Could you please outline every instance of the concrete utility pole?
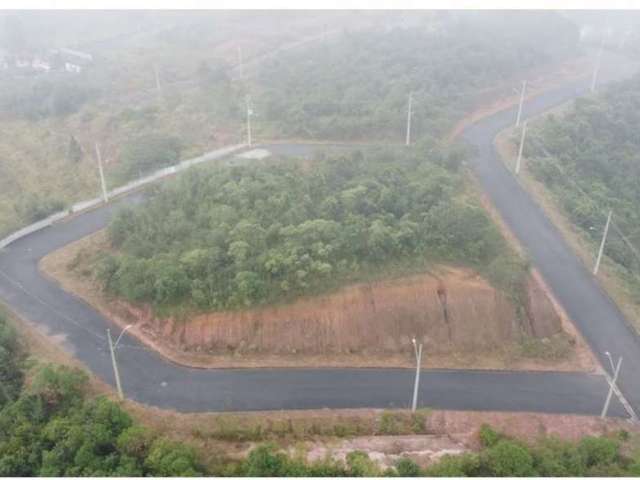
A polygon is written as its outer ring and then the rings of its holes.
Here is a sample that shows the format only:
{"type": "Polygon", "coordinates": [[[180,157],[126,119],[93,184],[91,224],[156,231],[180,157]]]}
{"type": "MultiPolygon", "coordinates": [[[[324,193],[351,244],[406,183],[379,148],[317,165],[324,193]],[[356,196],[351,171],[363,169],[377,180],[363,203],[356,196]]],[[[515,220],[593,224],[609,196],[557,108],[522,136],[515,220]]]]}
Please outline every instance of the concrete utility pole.
{"type": "Polygon", "coordinates": [[[520,97],[519,105],[517,113],[516,123],[515,126],[518,127],[520,126],[521,117],[522,113],[523,105],[527,83],[525,79],[522,83],[522,87],[520,97]]]}
{"type": "Polygon", "coordinates": [[[597,275],[599,270],[600,265],[603,254],[608,233],[612,216],[612,209],[608,215],[603,236],[599,250],[596,262],[593,273],[595,275],[597,275]]]}
{"type": "Polygon", "coordinates": [[[251,119],[251,117],[253,114],[253,110],[251,109],[250,102],[250,97],[251,96],[247,95],[245,101],[246,99],[247,115],[247,143],[250,147],[252,144],[251,119]]]}
{"type": "Polygon", "coordinates": [[[108,202],[108,196],[105,179],[103,169],[101,154],[98,143],[96,143],[95,146],[96,153],[98,162],[99,172],[101,183],[102,194],[104,202],[108,202]]]}
{"type": "Polygon", "coordinates": [[[607,414],[610,403],[614,390],[619,374],[621,366],[622,360],[622,355],[618,361],[615,371],[614,376],[610,383],[610,388],[604,405],[601,414],[601,418],[606,418],[607,414]]]}
{"type": "Polygon", "coordinates": [[[518,155],[516,163],[515,171],[516,175],[518,175],[521,167],[521,162],[522,158],[525,139],[527,126],[526,120],[523,124],[520,143],[518,155]]]}
{"type": "Polygon", "coordinates": [[[415,412],[417,408],[418,392],[419,386],[421,365],[422,351],[423,345],[422,343],[418,345],[415,338],[413,338],[412,341],[416,358],[416,373],[415,378],[412,405],[412,412],[415,412]]]}
{"type": "Polygon", "coordinates": [[[590,88],[591,92],[595,92],[596,88],[598,75],[601,65],[601,60],[603,52],[604,44],[604,34],[603,39],[599,50],[597,55],[592,78],[591,86],[590,88]]]}
{"type": "Polygon", "coordinates": [[[115,351],[123,335],[127,330],[133,326],[133,324],[130,324],[123,329],[120,334],[115,343],[113,343],[110,331],[110,329],[107,329],[107,334],[110,350],[115,379],[116,381],[117,392],[120,399],[121,400],[125,399],[124,398],[123,392],[121,384],[119,372],[115,355],[115,351]]]}
{"type": "Polygon", "coordinates": [[[407,121],[406,134],[406,138],[405,145],[408,146],[410,145],[411,124],[412,110],[412,93],[409,94],[408,106],[407,121]]]}

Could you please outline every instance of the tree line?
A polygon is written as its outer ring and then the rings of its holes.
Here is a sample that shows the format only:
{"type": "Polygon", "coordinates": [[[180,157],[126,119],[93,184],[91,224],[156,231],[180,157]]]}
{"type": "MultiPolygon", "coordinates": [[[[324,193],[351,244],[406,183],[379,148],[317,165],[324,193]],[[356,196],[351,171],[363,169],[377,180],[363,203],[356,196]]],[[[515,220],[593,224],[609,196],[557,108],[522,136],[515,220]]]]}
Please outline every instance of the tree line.
{"type": "Polygon", "coordinates": [[[530,170],[555,196],[571,221],[596,243],[600,241],[609,209],[614,211],[614,221],[621,229],[634,248],[629,247],[614,229],[607,243],[606,254],[627,272],[631,281],[635,278],[636,291],[640,292],[640,282],[636,279],[640,269],[640,260],[633,250],[640,251],[640,137],[636,129],[640,122],[640,75],[610,87],[600,95],[576,100],[569,110],[561,115],[550,115],[533,127],[528,134],[525,152],[530,170]]]}
{"type": "Polygon", "coordinates": [[[281,301],[326,290],[359,279],[369,279],[389,271],[424,270],[431,261],[451,261],[475,267],[506,287],[519,282],[520,277],[508,275],[511,265],[504,261],[509,251],[498,229],[468,191],[460,166],[465,154],[461,148],[444,148],[426,144],[407,151],[376,149],[318,158],[309,165],[297,160],[276,160],[257,165],[197,169],[158,189],[145,204],[120,210],[108,228],[110,242],[117,251],[103,255],[96,270],[107,291],[133,302],[145,302],[160,306],[185,306],[206,310],[242,308],[281,301]]]}
{"type": "Polygon", "coordinates": [[[262,68],[255,86],[255,110],[261,115],[256,121],[256,128],[266,128],[265,135],[348,140],[368,138],[403,140],[409,92],[413,92],[413,127],[415,138],[426,135],[437,138],[448,131],[452,124],[481,101],[486,101],[486,92],[522,71],[554,62],[577,53],[578,31],[575,25],[555,12],[530,12],[523,16],[520,12],[450,12],[436,21],[429,17],[426,24],[377,30],[347,31],[335,39],[329,38],[318,45],[299,52],[283,53],[262,68]]]}

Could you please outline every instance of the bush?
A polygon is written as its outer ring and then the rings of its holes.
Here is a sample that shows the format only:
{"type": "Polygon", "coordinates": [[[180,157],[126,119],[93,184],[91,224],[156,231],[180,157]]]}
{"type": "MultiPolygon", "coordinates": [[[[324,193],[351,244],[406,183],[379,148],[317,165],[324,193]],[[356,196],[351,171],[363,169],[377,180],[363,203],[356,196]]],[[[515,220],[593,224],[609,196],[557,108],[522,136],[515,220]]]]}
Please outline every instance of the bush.
{"type": "Polygon", "coordinates": [[[485,460],[490,470],[495,476],[506,477],[537,476],[533,466],[533,458],[527,448],[513,441],[503,439],[498,441],[495,445],[491,447],[486,451],[485,460]]]}
{"type": "Polygon", "coordinates": [[[151,476],[166,477],[179,477],[200,476],[204,473],[197,461],[195,453],[193,449],[183,444],[176,443],[163,438],[159,438],[153,442],[148,455],[144,463],[145,467],[151,476]]]}
{"type": "Polygon", "coordinates": [[[482,446],[487,447],[492,447],[497,444],[497,442],[503,437],[494,430],[487,424],[483,424],[480,428],[479,433],[480,442],[482,446]]]}
{"type": "Polygon", "coordinates": [[[408,458],[404,457],[396,462],[395,466],[397,473],[400,477],[416,477],[423,476],[420,467],[412,460],[408,458]]]}

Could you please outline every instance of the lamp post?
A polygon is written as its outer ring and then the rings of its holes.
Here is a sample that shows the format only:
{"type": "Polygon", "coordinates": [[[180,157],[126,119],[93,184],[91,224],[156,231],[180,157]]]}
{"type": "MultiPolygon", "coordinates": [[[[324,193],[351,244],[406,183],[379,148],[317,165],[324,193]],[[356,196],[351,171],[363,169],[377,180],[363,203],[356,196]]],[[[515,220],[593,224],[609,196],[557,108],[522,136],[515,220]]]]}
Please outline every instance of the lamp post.
{"type": "Polygon", "coordinates": [[[416,373],[415,378],[412,405],[412,412],[415,412],[417,407],[418,391],[419,387],[420,375],[421,364],[422,352],[423,344],[421,343],[418,345],[414,336],[412,339],[412,343],[414,348],[414,352],[416,357],[416,373]]]}
{"type": "Polygon", "coordinates": [[[120,377],[115,354],[115,350],[117,347],[124,333],[129,329],[135,325],[132,324],[128,325],[122,330],[115,343],[112,340],[110,329],[107,329],[107,334],[111,357],[114,374],[116,382],[116,386],[119,398],[123,401],[124,397],[123,392],[121,384],[120,377]]]}
{"type": "MultiPolygon", "coordinates": [[[[615,387],[616,389],[616,384],[619,374],[622,362],[622,356],[620,356],[614,371],[614,376],[610,382],[610,386],[609,391],[604,404],[601,414],[601,418],[606,418],[608,410],[615,387]]],[[[613,368],[613,361],[610,352],[605,352],[605,353],[609,359],[613,368]]]]}

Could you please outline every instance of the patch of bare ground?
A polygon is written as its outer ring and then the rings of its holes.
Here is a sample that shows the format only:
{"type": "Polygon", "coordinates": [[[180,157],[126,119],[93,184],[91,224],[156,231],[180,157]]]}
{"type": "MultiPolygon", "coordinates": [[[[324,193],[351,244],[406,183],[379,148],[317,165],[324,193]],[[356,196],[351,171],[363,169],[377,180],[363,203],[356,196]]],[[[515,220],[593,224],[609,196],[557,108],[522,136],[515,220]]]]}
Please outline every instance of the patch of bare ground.
{"type": "MultiPolygon", "coordinates": [[[[561,206],[554,198],[552,193],[546,188],[542,182],[538,181],[528,169],[526,158],[523,158],[521,169],[517,180],[540,206],[588,270],[593,268],[598,247],[592,243],[582,231],[570,221],[564,213],[561,206]]],[[[615,265],[605,256],[602,261],[597,280],[605,292],[610,296],[620,309],[627,320],[636,330],[640,333],[640,304],[636,301],[623,280],[617,275],[615,265]]],[[[514,170],[517,147],[511,140],[514,133],[513,128],[509,128],[500,133],[495,140],[495,145],[499,156],[509,169],[514,170]]],[[[567,104],[546,113],[560,114],[567,104]]]]}
{"type": "Polygon", "coordinates": [[[523,413],[440,411],[423,410],[413,414],[405,410],[358,409],[272,412],[182,414],[133,405],[126,405],[132,414],[142,422],[161,434],[193,445],[206,455],[206,461],[216,464],[223,453],[226,461],[243,458],[257,444],[267,441],[272,442],[294,455],[298,455],[311,461],[327,458],[344,459],[347,453],[356,450],[365,451],[382,466],[391,466],[401,455],[411,458],[424,467],[446,455],[478,450],[480,446],[478,431],[486,423],[499,432],[531,443],[544,435],[575,441],[586,435],[610,435],[625,429],[634,437],[640,433],[640,428],[622,419],[603,419],[585,416],[523,413]]]}
{"type": "Polygon", "coordinates": [[[555,308],[554,302],[547,297],[544,286],[534,279],[530,279],[527,329],[533,342],[525,349],[520,342],[522,326],[510,301],[475,273],[467,270],[439,267],[429,273],[344,287],[336,292],[298,300],[293,303],[243,311],[202,314],[178,320],[155,318],[148,307],[134,306],[107,296],[94,278],[92,260],[97,252],[110,250],[104,230],[46,256],[40,263],[41,270],[65,289],[82,298],[121,327],[133,323],[137,326],[128,331],[145,344],[177,363],[204,368],[303,367],[413,367],[414,360],[410,342],[413,334],[424,340],[426,351],[424,366],[428,368],[453,368],[594,371],[595,365],[582,340],[555,308]]]}

